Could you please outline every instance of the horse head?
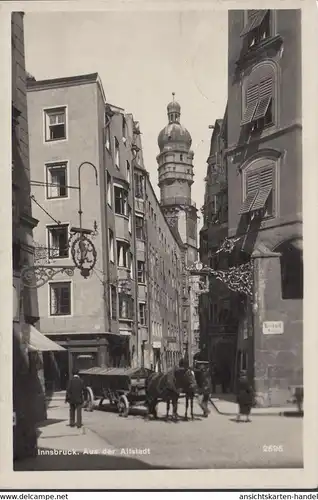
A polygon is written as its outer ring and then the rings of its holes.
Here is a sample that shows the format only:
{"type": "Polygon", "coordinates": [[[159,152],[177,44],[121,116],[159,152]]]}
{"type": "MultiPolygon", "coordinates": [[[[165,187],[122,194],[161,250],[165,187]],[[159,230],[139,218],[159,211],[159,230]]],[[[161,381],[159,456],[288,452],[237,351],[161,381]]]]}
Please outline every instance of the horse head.
{"type": "Polygon", "coordinates": [[[180,389],[185,392],[194,392],[197,386],[195,376],[193,370],[190,368],[178,368],[175,372],[176,383],[179,389],[180,389]]]}

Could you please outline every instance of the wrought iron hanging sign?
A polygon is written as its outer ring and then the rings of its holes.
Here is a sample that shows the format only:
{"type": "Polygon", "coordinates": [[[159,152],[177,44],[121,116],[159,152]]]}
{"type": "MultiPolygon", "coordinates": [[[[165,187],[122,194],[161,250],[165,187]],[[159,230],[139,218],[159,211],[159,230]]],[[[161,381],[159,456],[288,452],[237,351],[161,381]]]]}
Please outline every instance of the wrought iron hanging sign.
{"type": "Polygon", "coordinates": [[[21,275],[21,279],[24,285],[25,286],[31,288],[38,288],[42,286],[52,279],[55,275],[59,273],[63,273],[70,277],[74,275],[75,266],[62,266],[40,265],[35,265],[33,266],[29,266],[22,268],[21,275]]]}
{"type": "Polygon", "coordinates": [[[75,266],[79,269],[82,276],[86,279],[90,274],[90,273],[95,266],[97,259],[97,253],[95,247],[93,243],[86,235],[80,234],[74,238],[71,244],[71,255],[75,266]]]}
{"type": "MultiPolygon", "coordinates": [[[[96,220],[94,223],[94,230],[82,229],[82,214],[81,181],[81,170],[84,165],[88,165],[94,169],[95,175],[96,185],[98,185],[98,177],[96,167],[90,162],[85,161],[78,166],[78,186],[67,186],[78,190],[79,198],[79,207],[78,211],[79,217],[79,228],[72,228],[70,237],[67,244],[73,261],[73,265],[56,265],[54,259],[61,256],[60,249],[48,248],[42,245],[34,245],[34,265],[30,266],[24,266],[21,271],[21,280],[24,285],[31,288],[38,288],[42,286],[59,273],[63,273],[70,277],[74,275],[74,269],[79,269],[81,274],[84,278],[88,278],[96,263],[97,259],[97,254],[96,249],[92,241],[88,236],[89,234],[93,238],[98,235],[96,220]]],[[[63,255],[63,258],[68,258],[68,255],[63,255]]],[[[36,200],[31,195],[31,199],[36,200]]],[[[51,218],[53,217],[46,212],[51,218]]]]}

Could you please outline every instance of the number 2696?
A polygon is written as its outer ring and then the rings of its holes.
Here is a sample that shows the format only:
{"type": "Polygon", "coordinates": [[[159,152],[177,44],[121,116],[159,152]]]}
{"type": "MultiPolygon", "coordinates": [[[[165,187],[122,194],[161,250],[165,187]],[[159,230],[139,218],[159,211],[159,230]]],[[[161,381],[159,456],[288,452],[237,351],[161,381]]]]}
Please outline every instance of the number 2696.
{"type": "Polygon", "coordinates": [[[283,452],[283,446],[281,445],[263,445],[263,452],[271,453],[272,452],[283,452]]]}

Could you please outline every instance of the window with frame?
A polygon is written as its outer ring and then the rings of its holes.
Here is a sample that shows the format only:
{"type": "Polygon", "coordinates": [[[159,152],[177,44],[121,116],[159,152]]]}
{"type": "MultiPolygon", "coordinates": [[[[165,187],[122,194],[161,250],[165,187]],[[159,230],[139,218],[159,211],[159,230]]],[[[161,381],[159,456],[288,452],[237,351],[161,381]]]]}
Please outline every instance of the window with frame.
{"type": "Polygon", "coordinates": [[[256,83],[253,73],[245,86],[245,92],[243,96],[244,107],[243,116],[241,122],[241,126],[251,126],[251,132],[258,132],[269,126],[273,125],[274,121],[273,110],[274,86],[274,81],[273,74],[262,78],[256,83]]]}
{"type": "Polygon", "coordinates": [[[60,107],[62,108],[57,108],[45,110],[45,138],[46,142],[66,139],[66,107],[60,107]]]}
{"type": "Polygon", "coordinates": [[[106,178],[107,186],[107,202],[110,207],[112,207],[112,197],[111,180],[111,176],[107,171],[107,176],[106,174],[107,180],[106,178]]]}
{"type": "Polygon", "coordinates": [[[145,324],[146,326],[146,304],[140,302],[139,305],[139,323],[144,326],[145,324]]]}
{"type": "Polygon", "coordinates": [[[129,161],[126,161],[127,173],[127,180],[129,184],[131,181],[131,170],[129,161]]]}
{"type": "Polygon", "coordinates": [[[63,225],[51,226],[47,228],[48,234],[48,249],[49,259],[65,258],[69,258],[69,248],[68,225],[63,225]]]}
{"type": "Polygon", "coordinates": [[[275,164],[272,164],[257,168],[257,163],[255,167],[250,170],[248,168],[244,174],[245,180],[245,199],[239,212],[240,215],[254,213],[256,212],[261,213],[262,217],[272,217],[275,213],[275,198],[274,194],[275,190],[275,164]]]}
{"type": "Polygon", "coordinates": [[[141,174],[134,173],[134,189],[135,193],[134,194],[136,198],[140,199],[144,199],[144,176],[141,174]]]}
{"type": "Polygon", "coordinates": [[[120,267],[128,268],[129,263],[128,260],[129,248],[129,244],[123,241],[121,241],[117,240],[117,266],[120,267]]]}
{"type": "Polygon", "coordinates": [[[117,319],[117,290],[115,285],[110,285],[110,299],[111,305],[110,310],[111,314],[111,318],[115,320],[117,319]]]}
{"type": "Polygon", "coordinates": [[[124,188],[116,186],[114,188],[115,208],[115,213],[119,215],[123,215],[127,216],[127,200],[128,194],[127,192],[124,188]]]}
{"type": "Polygon", "coordinates": [[[145,262],[141,261],[137,261],[137,275],[138,283],[143,284],[145,283],[145,262]]]}
{"type": "Polygon", "coordinates": [[[136,231],[136,238],[139,240],[144,240],[144,218],[139,216],[137,216],[135,217],[136,231]]]}
{"type": "Polygon", "coordinates": [[[115,136],[114,138],[114,155],[115,165],[117,169],[120,169],[120,148],[118,139],[115,136]]]}
{"type": "Polygon", "coordinates": [[[105,146],[109,153],[110,151],[111,153],[111,142],[110,131],[110,127],[108,124],[105,129],[105,146]]]}
{"type": "Polygon", "coordinates": [[[240,35],[246,39],[248,49],[252,49],[258,46],[265,40],[271,36],[271,14],[270,10],[247,10],[247,21],[240,35]]]}
{"type": "Polygon", "coordinates": [[[50,298],[50,316],[60,316],[71,315],[71,282],[55,282],[49,284],[50,298]]]}
{"type": "Polygon", "coordinates": [[[122,139],[124,144],[126,145],[127,139],[127,125],[126,120],[124,115],[122,118],[122,139]]]}
{"type": "Polygon", "coordinates": [[[132,210],[130,206],[128,204],[128,230],[131,235],[132,233],[132,210]]]}
{"type": "Polygon", "coordinates": [[[130,275],[131,279],[134,279],[134,258],[132,253],[130,251],[130,257],[129,255],[130,261],[130,275]]]}
{"type": "Polygon", "coordinates": [[[114,254],[114,234],[112,230],[110,228],[109,231],[109,260],[112,262],[114,262],[115,255],[114,254]]]}
{"type": "Polygon", "coordinates": [[[64,163],[50,164],[46,165],[46,176],[47,184],[46,189],[47,199],[64,198],[68,196],[67,177],[67,164],[65,161],[64,163]]]}
{"type": "Polygon", "coordinates": [[[119,318],[122,319],[132,319],[132,301],[130,296],[120,292],[119,297],[119,318]]]}

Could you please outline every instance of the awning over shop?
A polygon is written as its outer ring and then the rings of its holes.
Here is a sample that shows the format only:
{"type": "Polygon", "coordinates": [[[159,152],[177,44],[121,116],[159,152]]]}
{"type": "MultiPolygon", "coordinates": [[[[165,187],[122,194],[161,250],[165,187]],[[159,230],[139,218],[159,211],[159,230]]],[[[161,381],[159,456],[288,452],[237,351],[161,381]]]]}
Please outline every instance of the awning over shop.
{"type": "Polygon", "coordinates": [[[34,326],[30,325],[30,331],[29,350],[32,351],[63,351],[66,349],[48,338],[36,329],[34,326]]]}

